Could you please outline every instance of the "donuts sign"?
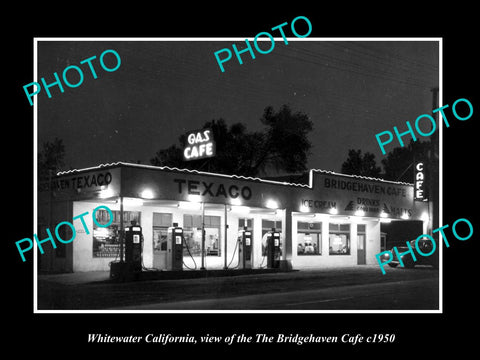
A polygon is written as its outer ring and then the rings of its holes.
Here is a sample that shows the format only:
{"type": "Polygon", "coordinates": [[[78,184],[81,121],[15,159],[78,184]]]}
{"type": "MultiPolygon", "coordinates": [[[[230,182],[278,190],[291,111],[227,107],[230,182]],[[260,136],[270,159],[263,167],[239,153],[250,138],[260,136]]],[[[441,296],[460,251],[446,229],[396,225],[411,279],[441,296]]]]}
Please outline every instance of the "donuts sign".
{"type": "Polygon", "coordinates": [[[216,152],[215,146],[215,142],[213,138],[213,132],[209,129],[204,129],[199,131],[194,131],[187,134],[187,143],[185,149],[184,147],[183,156],[185,161],[198,160],[200,159],[214,157],[216,152]]]}

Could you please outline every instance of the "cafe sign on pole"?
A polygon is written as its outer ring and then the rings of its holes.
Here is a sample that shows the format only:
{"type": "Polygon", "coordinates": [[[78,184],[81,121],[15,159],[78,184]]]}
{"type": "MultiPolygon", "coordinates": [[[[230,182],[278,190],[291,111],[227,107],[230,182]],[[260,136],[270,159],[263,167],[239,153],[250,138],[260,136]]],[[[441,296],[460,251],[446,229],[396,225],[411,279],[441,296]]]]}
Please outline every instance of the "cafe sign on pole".
{"type": "Polygon", "coordinates": [[[216,148],[212,130],[210,129],[204,129],[200,130],[194,131],[187,133],[187,143],[183,151],[183,157],[185,161],[189,161],[202,159],[214,157],[216,153],[216,148]]]}
{"type": "Polygon", "coordinates": [[[414,170],[414,201],[428,201],[426,182],[425,172],[426,168],[425,162],[423,160],[414,162],[415,169],[414,170]]]}

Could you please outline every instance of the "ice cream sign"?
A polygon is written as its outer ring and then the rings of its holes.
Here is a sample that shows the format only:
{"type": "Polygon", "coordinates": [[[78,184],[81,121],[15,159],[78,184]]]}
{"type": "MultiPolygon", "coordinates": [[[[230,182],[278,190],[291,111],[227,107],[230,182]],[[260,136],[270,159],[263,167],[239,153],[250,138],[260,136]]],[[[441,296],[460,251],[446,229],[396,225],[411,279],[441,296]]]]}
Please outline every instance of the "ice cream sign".
{"type": "Polygon", "coordinates": [[[184,160],[187,161],[196,160],[206,158],[214,157],[216,152],[215,146],[215,142],[213,138],[213,132],[209,129],[204,129],[199,131],[194,131],[187,134],[187,143],[185,148],[183,152],[184,160]]]}

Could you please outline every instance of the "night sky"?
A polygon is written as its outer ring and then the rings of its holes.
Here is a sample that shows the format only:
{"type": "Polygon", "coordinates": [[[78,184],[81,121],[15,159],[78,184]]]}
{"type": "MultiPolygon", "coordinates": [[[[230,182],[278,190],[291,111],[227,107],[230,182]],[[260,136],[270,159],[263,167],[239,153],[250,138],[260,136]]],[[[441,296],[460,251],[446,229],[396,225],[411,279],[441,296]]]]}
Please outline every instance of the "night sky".
{"type": "MultiPolygon", "coordinates": [[[[243,53],[243,66],[234,57],[224,64],[225,72],[221,73],[213,53],[234,43],[241,49],[245,46],[242,38],[225,41],[80,41],[40,41],[38,47],[38,82],[42,76],[48,83],[53,81],[53,72],[61,74],[68,65],[79,65],[84,71],[84,82],[77,88],[66,88],[64,94],[56,87],[51,88],[52,98],[48,99],[43,90],[38,96],[38,144],[58,138],[62,138],[66,147],[65,169],[87,167],[115,161],[139,162],[149,164],[156,151],[176,143],[179,136],[189,130],[199,129],[206,121],[222,118],[229,124],[244,122],[249,130],[261,130],[260,118],[265,107],[271,105],[277,110],[285,103],[294,110],[308,114],[315,127],[309,137],[313,145],[308,167],[338,171],[351,148],[375,153],[379,165],[382,156],[374,134],[396,126],[403,130],[408,119],[412,124],[418,115],[432,112],[432,88],[439,85],[438,41],[324,41],[316,40],[300,41],[290,37],[288,46],[279,38],[272,53],[264,55],[256,53],[256,60],[243,53]],[[120,55],[122,63],[117,71],[105,72],[98,62],[101,52],[112,48],[120,55]],[[93,61],[98,77],[93,79],[87,65],[79,62],[94,55],[98,58],[93,61]]],[[[116,65],[111,53],[104,60],[116,65]]],[[[71,82],[75,82],[75,71],[70,71],[71,82]]]]}

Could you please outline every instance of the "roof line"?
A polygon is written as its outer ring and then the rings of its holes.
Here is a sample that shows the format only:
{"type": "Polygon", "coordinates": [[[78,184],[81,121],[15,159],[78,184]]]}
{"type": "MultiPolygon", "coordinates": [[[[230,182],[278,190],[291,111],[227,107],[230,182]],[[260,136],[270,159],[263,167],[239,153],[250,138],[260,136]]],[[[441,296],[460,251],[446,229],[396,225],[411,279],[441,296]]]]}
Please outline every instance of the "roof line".
{"type": "Polygon", "coordinates": [[[264,179],[256,177],[248,177],[240,175],[231,175],[201,171],[189,169],[182,169],[175,167],[150,165],[131,163],[119,161],[110,163],[101,164],[97,166],[80,169],[75,169],[57,172],[57,176],[65,175],[83,171],[96,170],[107,167],[122,166],[135,167],[149,169],[154,169],[193,173],[203,175],[213,175],[222,177],[256,181],[281,185],[295,186],[300,187],[313,188],[313,173],[316,172],[360,179],[364,179],[372,181],[376,181],[401,185],[413,186],[413,183],[391,181],[378,178],[355,175],[351,175],[339,173],[327,170],[317,169],[310,169],[309,174],[309,184],[303,184],[288,182],[283,182],[264,179]]]}
{"type": "Polygon", "coordinates": [[[415,184],[411,183],[394,181],[381,179],[381,178],[370,177],[358,175],[343,174],[327,170],[317,169],[311,169],[310,171],[311,173],[316,172],[325,173],[340,176],[350,177],[354,178],[363,179],[374,181],[378,181],[383,182],[396,184],[401,185],[407,185],[412,186],[415,184]]]}
{"type": "Polygon", "coordinates": [[[207,172],[189,169],[182,169],[175,167],[164,166],[160,166],[141,164],[131,163],[119,161],[111,163],[101,164],[97,166],[80,169],[75,169],[64,171],[57,172],[57,176],[65,175],[75,173],[82,171],[96,170],[107,167],[120,166],[136,167],[140,168],[151,169],[168,170],[173,171],[193,173],[201,175],[211,175],[224,177],[229,178],[233,178],[240,179],[257,181],[281,185],[297,186],[302,187],[311,187],[306,184],[293,183],[289,182],[282,182],[271,180],[263,179],[256,177],[249,177],[238,175],[231,175],[216,173],[207,172]]]}

